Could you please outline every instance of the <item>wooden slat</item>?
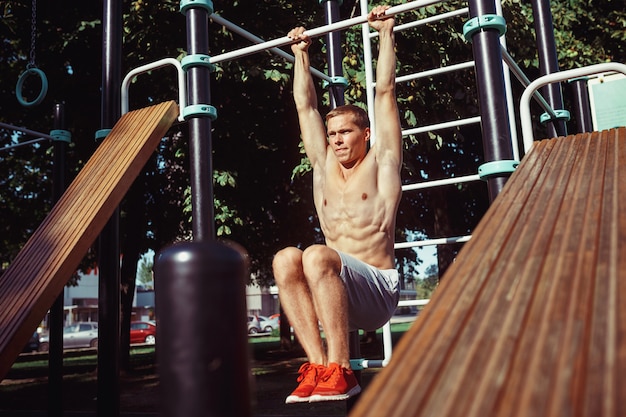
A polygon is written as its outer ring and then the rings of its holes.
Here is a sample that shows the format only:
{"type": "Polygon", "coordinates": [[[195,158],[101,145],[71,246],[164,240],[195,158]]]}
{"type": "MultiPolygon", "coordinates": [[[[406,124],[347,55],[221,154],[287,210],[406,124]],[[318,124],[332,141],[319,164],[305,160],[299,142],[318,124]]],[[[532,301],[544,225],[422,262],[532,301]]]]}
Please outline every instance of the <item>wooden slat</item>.
{"type": "Polygon", "coordinates": [[[116,208],[162,138],[177,118],[178,106],[172,101],[128,113],[121,118],[38,228],[0,279],[0,380],[4,377],[53,302],[60,293],[77,266],[116,208]]]}
{"type": "Polygon", "coordinates": [[[352,411],[351,416],[459,416],[468,417],[501,416],[625,416],[626,409],[626,128],[537,141],[485,215],[444,277],[429,304],[395,349],[390,365],[374,379],[352,411]]]}

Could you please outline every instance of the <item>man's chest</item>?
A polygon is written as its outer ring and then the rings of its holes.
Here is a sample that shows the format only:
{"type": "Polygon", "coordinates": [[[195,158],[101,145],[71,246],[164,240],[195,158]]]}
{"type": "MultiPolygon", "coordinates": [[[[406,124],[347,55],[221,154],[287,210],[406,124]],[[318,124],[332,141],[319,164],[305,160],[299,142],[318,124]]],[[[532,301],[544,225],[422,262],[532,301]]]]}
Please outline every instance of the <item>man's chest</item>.
{"type": "Polygon", "coordinates": [[[316,197],[318,208],[318,214],[323,222],[329,222],[354,222],[358,223],[371,219],[375,212],[379,211],[380,199],[375,178],[360,173],[353,175],[346,179],[340,176],[332,175],[326,176],[317,186],[316,193],[316,197]]]}

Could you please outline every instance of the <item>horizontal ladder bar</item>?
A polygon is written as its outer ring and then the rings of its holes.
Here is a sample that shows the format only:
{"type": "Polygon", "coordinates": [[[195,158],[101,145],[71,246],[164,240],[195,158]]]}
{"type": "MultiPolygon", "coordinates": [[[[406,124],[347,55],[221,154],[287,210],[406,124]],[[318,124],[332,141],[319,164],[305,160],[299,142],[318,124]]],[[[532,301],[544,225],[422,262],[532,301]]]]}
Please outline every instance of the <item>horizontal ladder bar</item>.
{"type": "Polygon", "coordinates": [[[445,244],[461,243],[469,241],[472,235],[465,235],[467,236],[450,237],[446,238],[430,239],[418,241],[410,242],[402,242],[394,244],[394,249],[403,249],[417,247],[431,246],[445,244]]]}
{"type": "MultiPolygon", "coordinates": [[[[290,37],[286,36],[254,45],[253,45],[211,57],[209,62],[215,64],[249,55],[274,48],[285,46],[294,42],[290,37]]],[[[312,38],[324,35],[328,33],[346,29],[356,25],[367,23],[367,16],[359,16],[348,19],[305,31],[303,34],[312,38]]],[[[386,10],[385,15],[389,16],[439,3],[442,0],[419,0],[392,7],[386,10]]]]}

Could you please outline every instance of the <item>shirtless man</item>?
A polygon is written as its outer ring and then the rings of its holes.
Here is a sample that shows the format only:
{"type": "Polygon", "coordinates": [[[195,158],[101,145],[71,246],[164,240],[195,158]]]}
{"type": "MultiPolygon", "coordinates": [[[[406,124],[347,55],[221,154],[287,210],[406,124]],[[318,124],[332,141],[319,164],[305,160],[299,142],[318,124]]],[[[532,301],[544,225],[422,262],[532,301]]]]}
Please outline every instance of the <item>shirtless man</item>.
{"type": "Polygon", "coordinates": [[[317,99],[310,68],[308,49],[311,42],[300,26],[287,35],[298,42],[291,45],[295,58],[293,92],[305,150],[313,168],[313,192],[315,205],[326,244],[310,246],[303,251],[294,247],[287,247],[276,254],[272,265],[282,306],[304,349],[309,361],[300,368],[299,385],[286,399],[286,403],[343,400],[359,393],[361,389],[349,365],[349,331],[358,329],[373,330],[383,325],[395,311],[398,299],[398,274],[395,268],[394,246],[396,213],[401,194],[400,172],[402,157],[402,138],[395,93],[394,19],[383,14],[390,6],[378,6],[368,14],[368,24],[379,32],[379,52],[376,70],[375,123],[376,139],[368,153],[367,146],[371,133],[366,112],[355,106],[340,106],[326,115],[326,128],[317,107],[317,99]],[[318,322],[322,325],[326,339],[326,350],[319,331],[318,322]]]}

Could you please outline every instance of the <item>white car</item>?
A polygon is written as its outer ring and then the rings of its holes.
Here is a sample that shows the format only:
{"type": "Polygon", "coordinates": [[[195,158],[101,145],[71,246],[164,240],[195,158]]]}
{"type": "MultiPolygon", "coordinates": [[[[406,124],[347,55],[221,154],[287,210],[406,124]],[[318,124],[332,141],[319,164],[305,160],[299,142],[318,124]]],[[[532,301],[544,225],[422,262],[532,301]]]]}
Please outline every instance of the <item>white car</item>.
{"type": "Polygon", "coordinates": [[[261,331],[260,322],[256,317],[252,315],[248,315],[248,334],[256,334],[260,332],[261,331]]]}
{"type": "Polygon", "coordinates": [[[263,332],[271,333],[274,329],[278,329],[279,327],[279,318],[277,317],[271,319],[265,316],[260,316],[260,315],[256,317],[258,317],[260,328],[263,332]]]}

